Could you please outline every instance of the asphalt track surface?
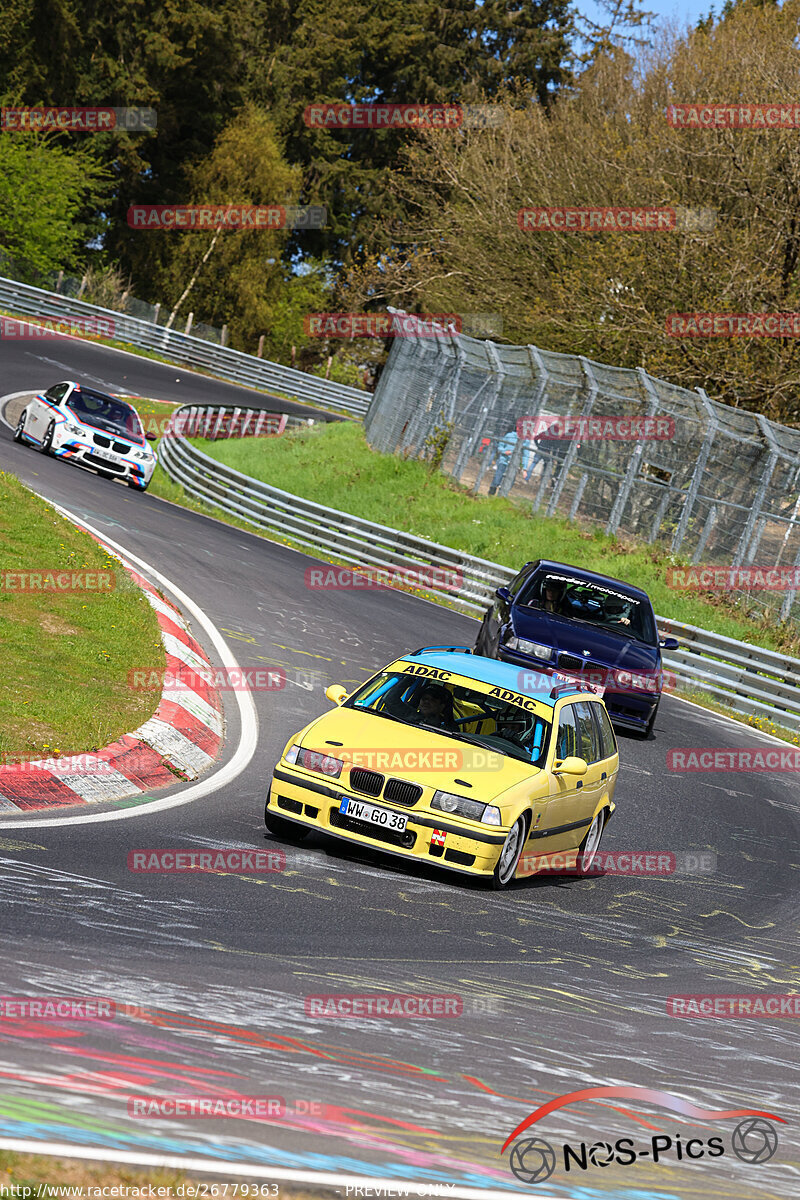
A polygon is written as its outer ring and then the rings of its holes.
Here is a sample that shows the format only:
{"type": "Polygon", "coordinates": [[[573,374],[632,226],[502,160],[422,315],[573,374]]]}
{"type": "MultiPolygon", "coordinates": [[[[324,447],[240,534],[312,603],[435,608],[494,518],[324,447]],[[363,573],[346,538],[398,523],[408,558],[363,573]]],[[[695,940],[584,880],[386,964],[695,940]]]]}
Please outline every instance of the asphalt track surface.
{"type": "MultiPolygon", "coordinates": [[[[0,465],[160,571],[202,607],[244,667],[283,666],[288,678],[283,692],[254,692],[259,728],[253,759],[235,780],[180,808],[127,810],[127,819],[53,826],[43,818],[0,818],[0,984],[5,995],[103,996],[133,1007],[112,1022],[0,1022],[0,1137],[235,1162],[267,1179],[272,1168],[522,1191],[499,1148],[523,1117],[552,1097],[590,1086],[631,1084],[672,1093],[706,1109],[763,1109],[784,1117],[777,1154],[766,1164],[743,1163],[730,1151],[731,1119],[698,1122],[637,1101],[583,1102],[553,1113],[532,1130],[556,1147],[629,1137],[645,1152],[652,1136],[723,1137],[725,1155],[692,1161],[642,1156],[632,1165],[556,1172],[527,1193],[553,1197],[787,1197],[798,1193],[797,1019],[678,1019],[666,1014],[666,997],[676,994],[787,993],[797,988],[798,788],[790,774],[669,774],[664,759],[670,747],[767,745],[758,735],[670,697],[663,700],[653,741],[621,737],[622,775],[603,849],[713,852],[717,869],[701,876],[526,880],[499,894],[430,866],[413,866],[315,835],[300,847],[285,846],[288,869],[276,875],[142,875],[127,870],[129,849],[275,846],[262,824],[266,783],[287,739],[326,707],[327,683],[356,684],[392,658],[423,643],[472,642],[475,622],[407,595],[386,591],[319,592],[304,587],[308,557],[16,446],[0,425],[0,465]],[[306,1015],[305,996],[390,990],[406,993],[457,993],[465,1009],[459,1019],[329,1019],[306,1015]],[[287,1108],[272,1120],[133,1119],[126,1114],[129,1095],[281,1096],[287,1108]]],[[[121,391],[120,361],[132,392],[152,392],[152,368],[84,345],[55,370],[9,355],[2,392],[27,390],[73,374],[79,359],[94,366],[84,377],[121,391]]],[[[236,751],[240,735],[238,708],[228,695],[225,763],[236,751]]],[[[205,632],[193,621],[194,633],[218,662],[205,632]]]]}
{"type": "Polygon", "coordinates": [[[257,407],[275,411],[335,420],[338,416],[309,406],[198,374],[190,369],[145,358],[130,352],[102,346],[74,338],[49,338],[40,340],[0,341],[0,394],[42,389],[65,379],[80,379],[87,385],[117,394],[133,394],[175,403],[257,407]]]}

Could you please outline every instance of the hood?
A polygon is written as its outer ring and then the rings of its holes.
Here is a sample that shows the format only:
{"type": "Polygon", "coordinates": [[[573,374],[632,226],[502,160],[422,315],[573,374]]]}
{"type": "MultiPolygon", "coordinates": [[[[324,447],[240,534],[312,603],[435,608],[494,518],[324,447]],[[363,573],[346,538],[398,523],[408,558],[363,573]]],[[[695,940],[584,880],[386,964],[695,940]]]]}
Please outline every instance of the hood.
{"type": "Polygon", "coordinates": [[[427,788],[446,790],[485,802],[520,783],[537,777],[541,770],[521,761],[449,737],[445,731],[440,734],[353,709],[337,708],[319,718],[296,739],[304,748],[322,751],[358,766],[378,771],[385,776],[409,780],[427,788]]]}
{"type": "Polygon", "coordinates": [[[624,668],[628,670],[654,669],[657,665],[660,657],[659,648],[630,640],[619,634],[606,631],[600,627],[581,623],[539,610],[523,610],[518,608],[513,611],[512,622],[516,636],[543,643],[587,661],[598,662],[606,666],[624,668]]]}

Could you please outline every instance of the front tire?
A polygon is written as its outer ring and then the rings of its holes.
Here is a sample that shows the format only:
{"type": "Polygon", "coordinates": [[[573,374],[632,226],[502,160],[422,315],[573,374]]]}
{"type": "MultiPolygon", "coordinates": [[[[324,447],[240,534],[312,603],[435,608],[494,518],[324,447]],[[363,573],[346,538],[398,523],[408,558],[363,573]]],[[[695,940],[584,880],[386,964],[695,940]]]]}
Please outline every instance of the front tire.
{"type": "Polygon", "coordinates": [[[310,832],[309,828],[294,822],[278,816],[267,807],[265,807],[264,819],[267,830],[275,836],[284,840],[296,842],[304,840],[310,832]]]}
{"type": "Polygon", "coordinates": [[[23,410],[20,415],[18,422],[13,435],[13,440],[18,443],[27,444],[27,443],[24,439],[24,431],[26,415],[25,409],[23,410]]]}
{"type": "Polygon", "coordinates": [[[491,885],[494,890],[501,890],[507,887],[515,877],[517,867],[527,836],[527,823],[523,814],[517,820],[512,827],[502,847],[499,858],[491,879],[491,885]]]}
{"type": "Polygon", "coordinates": [[[39,451],[43,454],[49,456],[53,456],[53,440],[55,428],[55,422],[51,421],[48,425],[39,451]]]}

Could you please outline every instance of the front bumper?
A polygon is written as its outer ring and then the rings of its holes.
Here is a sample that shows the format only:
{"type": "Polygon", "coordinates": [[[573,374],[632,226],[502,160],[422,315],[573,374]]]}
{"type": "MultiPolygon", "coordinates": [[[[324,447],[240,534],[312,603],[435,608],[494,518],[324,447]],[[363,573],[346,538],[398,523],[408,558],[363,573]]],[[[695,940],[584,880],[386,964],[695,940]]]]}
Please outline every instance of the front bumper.
{"type": "Polygon", "coordinates": [[[457,821],[447,814],[436,814],[422,804],[419,808],[392,804],[378,797],[364,795],[293,769],[282,761],[275,769],[268,802],[268,810],[281,818],[321,830],[327,834],[411,860],[428,862],[470,875],[489,876],[493,873],[508,830],[495,826],[486,826],[479,829],[457,821]],[[407,817],[406,833],[366,825],[338,812],[343,797],[365,802],[407,817]],[[445,833],[444,845],[437,845],[431,840],[435,830],[445,833]]]}
{"type": "Polygon", "coordinates": [[[127,482],[133,482],[142,487],[148,483],[155,469],[155,460],[148,461],[131,459],[116,456],[120,461],[112,461],[104,456],[102,448],[93,447],[76,439],[67,437],[61,444],[54,444],[54,453],[56,457],[83,467],[87,467],[109,478],[115,478],[127,482]]]}

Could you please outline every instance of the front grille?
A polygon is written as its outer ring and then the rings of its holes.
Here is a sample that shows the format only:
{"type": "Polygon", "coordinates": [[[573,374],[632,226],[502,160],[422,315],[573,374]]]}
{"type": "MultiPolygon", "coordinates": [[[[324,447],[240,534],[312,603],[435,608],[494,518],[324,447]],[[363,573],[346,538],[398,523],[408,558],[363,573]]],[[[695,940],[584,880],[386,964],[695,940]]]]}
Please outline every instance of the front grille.
{"type": "Polygon", "coordinates": [[[351,769],[349,779],[351,789],[373,796],[379,796],[384,782],[384,776],[376,772],[358,767],[351,769]]]}
{"type": "Polygon", "coordinates": [[[384,797],[387,801],[407,806],[412,806],[418,801],[422,794],[422,786],[403,780],[390,778],[386,784],[384,797]]]}
{"type": "Polygon", "coordinates": [[[277,796],[277,806],[285,810],[298,814],[302,814],[303,808],[302,803],[294,799],[281,796],[277,796]]]}
{"type": "Polygon", "coordinates": [[[114,441],[113,446],[113,450],[118,453],[123,454],[130,453],[131,449],[131,445],[121,442],[114,441]]]}
{"type": "Polygon", "coordinates": [[[445,859],[458,865],[471,866],[475,863],[475,855],[454,849],[447,849],[445,852],[445,859]]]}
{"type": "Polygon", "coordinates": [[[124,473],[126,467],[112,462],[92,453],[88,453],[84,455],[84,461],[94,464],[109,472],[124,473]]]}
{"type": "Polygon", "coordinates": [[[356,821],[344,814],[334,807],[330,811],[330,822],[331,826],[365,836],[369,838],[407,849],[413,848],[417,834],[409,829],[402,833],[378,826],[368,825],[362,822],[356,821]]]}
{"type": "Polygon", "coordinates": [[[111,439],[98,434],[94,434],[93,439],[95,444],[103,448],[110,448],[111,444],[111,439]]]}
{"type": "Polygon", "coordinates": [[[319,808],[310,804],[305,804],[305,815],[312,819],[316,819],[319,812],[319,808]]]}
{"type": "Polygon", "coordinates": [[[586,665],[585,660],[566,653],[560,653],[558,659],[558,665],[569,670],[582,670],[586,665]]]}

